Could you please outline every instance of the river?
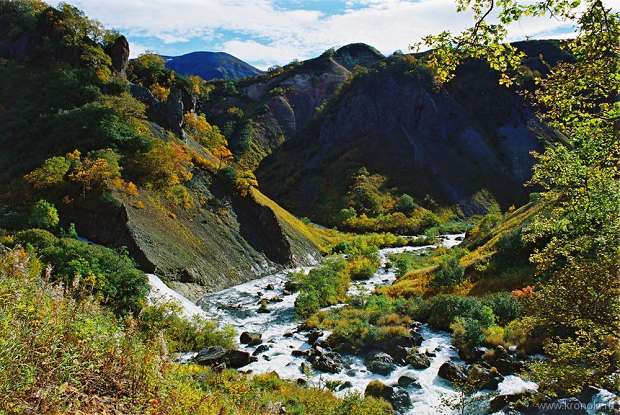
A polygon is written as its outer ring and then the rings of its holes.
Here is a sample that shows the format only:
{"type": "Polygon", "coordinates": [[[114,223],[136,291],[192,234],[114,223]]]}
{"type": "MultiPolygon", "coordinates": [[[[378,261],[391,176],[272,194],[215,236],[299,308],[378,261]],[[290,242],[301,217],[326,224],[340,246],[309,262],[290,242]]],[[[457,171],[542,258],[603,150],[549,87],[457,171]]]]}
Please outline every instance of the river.
{"type": "MultiPolygon", "coordinates": [[[[309,271],[310,267],[287,270],[204,296],[195,304],[170,289],[155,275],[148,275],[152,288],[151,300],[169,299],[181,303],[186,316],[202,315],[223,325],[233,325],[239,334],[244,331],[262,334],[262,344],[270,348],[256,356],[259,360],[241,369],[253,373],[277,372],[280,377],[295,380],[302,378],[311,385],[318,386],[325,385],[325,381],[337,381],[350,386],[335,392],[340,395],[355,391],[363,393],[370,380],[378,380],[388,385],[396,384],[400,376],[406,375],[417,380],[420,387],[410,387],[407,391],[413,404],[404,414],[424,414],[453,413],[445,406],[445,400],[456,396],[456,392],[451,388],[450,383],[437,376],[439,368],[446,361],[460,362],[456,349],[452,346],[450,333],[434,330],[423,324],[420,333],[424,339],[419,348],[420,352],[430,351],[434,353],[429,369],[416,370],[408,366],[399,366],[387,376],[378,375],[367,370],[362,357],[350,355],[341,355],[345,369],[336,374],[314,371],[302,373],[300,368],[307,359],[291,355],[292,350],[307,350],[312,346],[307,343],[307,333],[297,331],[300,321],[295,319],[294,306],[297,293],[286,293],[284,286],[291,271],[309,271]],[[259,313],[260,299],[278,299],[268,305],[269,313],[259,313]]],[[[436,245],[380,249],[381,267],[369,280],[351,283],[350,293],[371,292],[375,287],[393,283],[396,278],[395,269],[384,267],[391,253],[435,249],[436,245]]],[[[501,394],[511,394],[536,389],[537,385],[523,380],[516,376],[506,376],[498,388],[501,394]]],[[[449,248],[457,246],[463,238],[463,234],[441,236],[440,244],[449,248]]],[[[238,349],[253,353],[258,346],[242,345],[238,349]]],[[[194,354],[183,354],[181,360],[188,361],[194,354]]],[[[487,400],[481,397],[482,411],[487,400]]]]}

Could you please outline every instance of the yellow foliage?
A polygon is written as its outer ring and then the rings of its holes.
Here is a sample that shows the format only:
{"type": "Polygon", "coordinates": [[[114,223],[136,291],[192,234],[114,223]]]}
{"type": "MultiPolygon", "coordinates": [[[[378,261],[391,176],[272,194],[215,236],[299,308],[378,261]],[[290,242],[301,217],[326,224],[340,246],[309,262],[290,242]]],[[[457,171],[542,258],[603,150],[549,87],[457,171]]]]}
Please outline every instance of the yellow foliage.
{"type": "Polygon", "coordinates": [[[160,83],[154,83],[150,88],[151,93],[161,102],[166,101],[170,93],[170,88],[168,88],[159,84],[160,83]]]}

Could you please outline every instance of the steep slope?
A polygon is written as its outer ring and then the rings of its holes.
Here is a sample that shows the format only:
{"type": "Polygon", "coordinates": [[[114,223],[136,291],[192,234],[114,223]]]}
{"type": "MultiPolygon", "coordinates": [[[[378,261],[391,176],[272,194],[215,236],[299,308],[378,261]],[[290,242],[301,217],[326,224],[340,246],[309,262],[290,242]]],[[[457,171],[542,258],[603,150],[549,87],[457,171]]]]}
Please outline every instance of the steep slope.
{"type": "Polygon", "coordinates": [[[206,80],[236,80],[259,75],[264,72],[235,57],[225,52],[202,52],[193,52],[178,56],[164,56],[168,68],[177,72],[183,75],[197,75],[206,80]]]}
{"type": "Polygon", "coordinates": [[[222,169],[228,164],[219,162],[212,154],[216,149],[226,149],[226,140],[222,136],[214,145],[193,138],[185,123],[185,115],[198,110],[196,93],[186,80],[166,69],[160,58],[151,54],[128,63],[129,45],[123,36],[103,30],[70,5],[64,5],[57,9],[34,3],[8,3],[0,17],[0,141],[0,231],[42,227],[63,236],[69,228],[85,239],[116,248],[125,247],[143,270],[156,273],[194,298],[204,291],[224,288],[288,266],[307,265],[316,261],[329,236],[300,222],[264,196],[254,197],[252,191],[241,191],[234,180],[226,181],[222,169]],[[50,221],[32,220],[31,211],[38,201],[43,203],[50,221]],[[29,181],[23,177],[32,172],[36,172],[29,181]]]}
{"type": "MultiPolygon", "coordinates": [[[[350,189],[352,176],[362,167],[385,178],[384,188],[413,195],[419,203],[428,200],[427,207],[459,205],[466,214],[480,211],[476,198],[483,188],[504,207],[524,202],[528,192],[522,185],[530,178],[533,159],[529,152],[542,150],[542,145],[537,135],[545,131],[519,96],[512,91],[499,86],[495,74],[480,62],[467,62],[458,69],[455,79],[442,89],[437,89],[426,69],[413,56],[393,56],[373,70],[358,74],[326,107],[309,126],[263,161],[256,173],[265,192],[294,212],[324,223],[334,223],[334,214],[346,206],[345,196],[350,189]]],[[[541,45],[555,52],[558,48],[547,42],[529,48],[530,62],[537,61],[541,45]]]]}

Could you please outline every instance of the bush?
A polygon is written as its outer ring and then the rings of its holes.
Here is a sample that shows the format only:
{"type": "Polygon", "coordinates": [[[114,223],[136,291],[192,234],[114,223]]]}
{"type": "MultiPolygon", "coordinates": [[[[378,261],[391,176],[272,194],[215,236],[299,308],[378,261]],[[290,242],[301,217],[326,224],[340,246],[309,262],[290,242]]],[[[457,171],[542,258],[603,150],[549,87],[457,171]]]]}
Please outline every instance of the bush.
{"type": "Polygon", "coordinates": [[[30,226],[37,228],[49,229],[53,229],[57,227],[59,223],[59,216],[57,210],[53,204],[45,200],[40,200],[35,203],[30,212],[29,221],[30,226]]]}
{"type": "Polygon", "coordinates": [[[83,297],[92,295],[102,304],[108,306],[119,314],[138,311],[143,304],[148,290],[148,283],[145,274],[136,268],[132,260],[124,253],[118,253],[102,246],[91,244],[70,238],[58,238],[47,232],[35,230],[29,230],[16,233],[14,242],[33,246],[42,261],[51,265],[53,269],[52,279],[61,282],[67,287],[74,287],[75,296],[83,297]]]}
{"type": "Polygon", "coordinates": [[[415,202],[413,198],[409,195],[407,194],[403,194],[398,200],[396,204],[396,209],[401,212],[405,213],[409,213],[413,211],[415,208],[415,202]]]}
{"type": "Polygon", "coordinates": [[[413,316],[415,320],[426,321],[435,328],[446,330],[457,317],[470,318],[481,321],[482,326],[486,328],[495,323],[495,318],[491,309],[483,304],[480,300],[472,297],[465,297],[454,295],[438,295],[428,300],[425,304],[418,308],[413,316]]]}
{"type": "Polygon", "coordinates": [[[442,260],[437,271],[436,271],[431,284],[436,287],[450,287],[458,284],[462,282],[464,277],[464,268],[460,264],[457,256],[453,255],[446,259],[442,260]]]}
{"type": "Polygon", "coordinates": [[[450,326],[453,336],[454,345],[459,348],[466,356],[470,356],[474,349],[482,344],[485,338],[483,330],[483,326],[480,321],[472,318],[466,318],[458,317],[450,326]]]}
{"type": "Polygon", "coordinates": [[[488,305],[492,309],[494,314],[497,318],[500,325],[506,325],[511,321],[516,319],[520,316],[522,309],[520,302],[515,297],[508,293],[496,293],[483,299],[484,304],[488,305]]]}
{"type": "Polygon", "coordinates": [[[346,299],[346,295],[350,282],[350,277],[346,269],[346,261],[340,257],[333,257],[325,260],[322,265],[311,270],[307,275],[300,273],[293,274],[293,276],[298,287],[299,294],[295,304],[296,314],[300,317],[307,317],[321,308],[342,302],[346,299]]]}
{"type": "Polygon", "coordinates": [[[165,303],[143,307],[139,315],[139,328],[147,336],[153,333],[163,332],[168,348],[170,352],[186,352],[199,350],[206,347],[215,345],[230,349],[236,346],[235,341],[236,333],[234,327],[228,326],[220,330],[216,323],[200,317],[195,317],[191,320],[181,317],[181,307],[175,303],[165,303]]]}

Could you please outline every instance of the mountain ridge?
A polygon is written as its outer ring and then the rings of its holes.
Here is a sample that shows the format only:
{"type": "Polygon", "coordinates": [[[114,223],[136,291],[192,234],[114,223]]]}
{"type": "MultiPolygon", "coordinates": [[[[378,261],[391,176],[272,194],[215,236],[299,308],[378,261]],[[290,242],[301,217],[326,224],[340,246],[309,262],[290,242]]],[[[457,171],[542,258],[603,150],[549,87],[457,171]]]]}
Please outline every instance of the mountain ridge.
{"type": "Polygon", "coordinates": [[[206,80],[235,80],[260,75],[264,72],[240,59],[226,52],[198,51],[194,51],[186,54],[175,56],[168,56],[162,55],[166,62],[167,67],[183,75],[197,75],[206,80]]]}

